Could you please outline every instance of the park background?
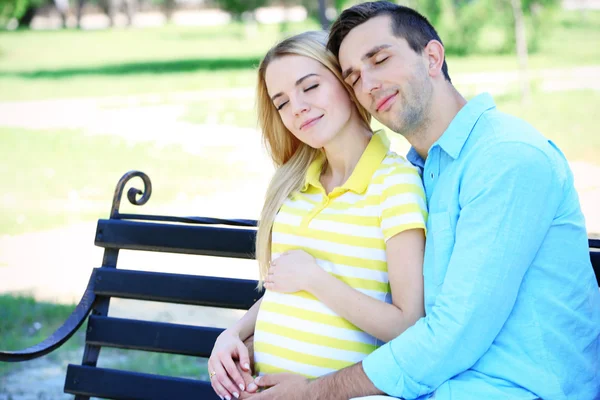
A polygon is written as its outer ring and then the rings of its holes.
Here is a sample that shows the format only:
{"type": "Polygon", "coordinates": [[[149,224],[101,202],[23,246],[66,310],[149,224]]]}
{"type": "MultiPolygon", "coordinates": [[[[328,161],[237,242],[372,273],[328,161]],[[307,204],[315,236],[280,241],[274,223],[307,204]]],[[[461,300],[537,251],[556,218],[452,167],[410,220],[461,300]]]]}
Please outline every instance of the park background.
{"type": "MultiPolygon", "coordinates": [[[[108,217],[115,183],[128,170],[142,170],[150,176],[154,189],[149,203],[139,210],[123,202],[123,211],[190,216],[257,218],[272,168],[263,149],[256,124],[254,95],[255,69],[266,50],[283,37],[310,29],[319,29],[356,1],[279,0],[98,0],[94,1],[0,0],[0,245],[0,349],[20,349],[38,342],[60,325],[80,299],[92,269],[100,265],[102,251],[93,246],[96,219],[108,217]]],[[[486,90],[493,95],[500,109],[526,119],[560,146],[571,163],[590,235],[600,237],[600,134],[597,120],[600,107],[600,1],[518,0],[414,0],[397,2],[417,8],[430,18],[446,44],[449,69],[454,85],[468,98],[486,90]]],[[[80,333],[55,354],[21,365],[0,364],[0,400],[62,399],[65,364],[81,360],[83,337],[80,333]]],[[[130,268],[255,278],[257,270],[252,262],[196,257],[122,253],[120,260],[130,268]]],[[[206,375],[205,361],[186,357],[103,350],[99,365],[171,375],[201,377],[206,375]]],[[[207,322],[225,326],[240,316],[207,309],[113,300],[113,314],[192,324],[207,322]]],[[[408,145],[401,137],[390,133],[395,151],[405,155],[408,145]]]]}

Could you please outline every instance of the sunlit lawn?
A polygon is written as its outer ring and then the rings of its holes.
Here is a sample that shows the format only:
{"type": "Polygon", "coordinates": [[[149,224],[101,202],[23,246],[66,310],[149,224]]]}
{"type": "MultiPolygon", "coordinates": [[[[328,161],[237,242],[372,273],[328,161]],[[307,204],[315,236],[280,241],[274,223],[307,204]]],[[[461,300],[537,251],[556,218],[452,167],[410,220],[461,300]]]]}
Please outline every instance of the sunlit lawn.
{"type": "MultiPolygon", "coordinates": [[[[204,28],[167,26],[162,28],[132,30],[29,32],[0,32],[0,101],[159,93],[159,104],[169,104],[169,93],[215,88],[252,88],[255,78],[254,68],[267,48],[283,35],[317,27],[314,23],[290,24],[288,33],[282,33],[278,25],[259,26],[254,32],[246,32],[242,25],[204,28]]],[[[74,222],[93,220],[107,215],[115,183],[124,172],[137,168],[148,173],[158,189],[153,196],[153,205],[176,201],[179,192],[201,195],[227,185],[233,186],[244,171],[243,165],[222,159],[236,144],[193,154],[179,145],[159,146],[151,142],[132,144],[116,136],[87,136],[82,129],[41,131],[0,127],[0,174],[3,178],[0,199],[0,234],[14,234],[60,226],[74,222]]],[[[595,116],[600,105],[600,94],[594,90],[550,93],[534,92],[532,104],[524,107],[516,94],[496,97],[500,109],[523,117],[562,147],[569,159],[598,163],[600,144],[595,116]]],[[[584,21],[580,13],[561,13],[555,29],[543,43],[541,50],[530,58],[531,68],[548,68],[600,64],[600,12],[589,12],[584,21]]],[[[256,124],[254,100],[251,95],[234,98],[185,101],[187,109],[181,120],[197,124],[220,124],[254,128],[256,124]]],[[[463,58],[449,57],[451,73],[504,70],[517,68],[514,55],[476,55],[463,58]]],[[[398,151],[403,152],[407,144],[395,137],[398,151]]],[[[202,133],[226,135],[225,131],[202,133]]],[[[36,115],[23,115],[25,120],[36,115]]]]}
{"type": "MultiPolygon", "coordinates": [[[[109,96],[155,92],[160,93],[230,87],[252,87],[255,81],[254,69],[267,49],[279,39],[292,33],[319,27],[312,22],[288,25],[286,32],[281,32],[280,25],[261,25],[249,32],[242,26],[234,24],[222,27],[191,27],[171,26],[135,30],[63,31],[0,32],[0,100],[20,100],[64,97],[109,96]]],[[[530,68],[537,69],[600,64],[600,12],[590,11],[585,18],[579,12],[564,12],[556,17],[555,27],[543,41],[539,52],[530,55],[530,68]]],[[[517,63],[513,54],[498,55],[483,54],[464,57],[447,56],[451,74],[517,69],[517,63]]]]}
{"type": "Polygon", "coordinates": [[[183,192],[195,195],[205,195],[215,191],[233,187],[239,179],[242,169],[247,179],[253,179],[252,172],[243,169],[243,164],[229,159],[223,167],[225,156],[233,147],[212,147],[207,151],[191,154],[178,145],[159,146],[152,143],[129,143],[117,136],[87,136],[78,131],[48,131],[42,132],[19,129],[0,128],[0,175],[2,179],[0,201],[3,206],[0,212],[0,234],[14,234],[54,227],[108,216],[115,186],[120,177],[129,170],[142,170],[151,177],[155,189],[152,195],[152,205],[159,205],[172,202],[183,192]]]}

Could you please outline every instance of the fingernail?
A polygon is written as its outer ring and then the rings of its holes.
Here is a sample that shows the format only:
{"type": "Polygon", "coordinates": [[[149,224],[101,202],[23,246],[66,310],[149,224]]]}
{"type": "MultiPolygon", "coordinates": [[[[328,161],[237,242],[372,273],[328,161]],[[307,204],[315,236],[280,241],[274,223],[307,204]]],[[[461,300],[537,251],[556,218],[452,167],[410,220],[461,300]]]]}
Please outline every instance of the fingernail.
{"type": "Polygon", "coordinates": [[[236,392],[233,393],[233,394],[236,399],[239,398],[239,394],[236,392]]]}
{"type": "Polygon", "coordinates": [[[244,391],[245,389],[244,385],[242,384],[237,385],[240,387],[241,391],[244,391]]]}
{"type": "Polygon", "coordinates": [[[219,395],[220,399],[223,400],[224,400],[224,397],[219,395]]]}
{"type": "Polygon", "coordinates": [[[252,383],[249,384],[247,389],[250,391],[253,391],[257,389],[257,388],[256,384],[252,383]]]}
{"type": "Polygon", "coordinates": [[[247,362],[246,364],[245,362],[244,367],[246,370],[250,370],[250,366],[247,362]]]}
{"type": "Polygon", "coordinates": [[[227,400],[231,400],[231,397],[228,395],[226,395],[225,398],[227,400]]]}
{"type": "Polygon", "coordinates": [[[258,377],[256,377],[254,381],[254,382],[258,385],[261,378],[260,376],[258,377]]]}

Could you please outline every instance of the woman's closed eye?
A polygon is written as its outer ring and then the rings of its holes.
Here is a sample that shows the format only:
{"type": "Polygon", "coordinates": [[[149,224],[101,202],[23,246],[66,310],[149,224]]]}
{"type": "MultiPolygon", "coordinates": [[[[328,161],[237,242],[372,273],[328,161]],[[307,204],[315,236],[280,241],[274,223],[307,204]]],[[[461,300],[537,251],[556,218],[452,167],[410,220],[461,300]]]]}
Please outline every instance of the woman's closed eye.
{"type": "Polygon", "coordinates": [[[320,84],[315,84],[311,86],[310,86],[303,91],[306,92],[307,92],[318,87],[319,85],[320,84]]]}
{"type": "Polygon", "coordinates": [[[386,61],[389,57],[386,57],[380,60],[376,60],[375,64],[377,65],[381,64],[386,61]]]}
{"type": "Polygon", "coordinates": [[[279,111],[289,102],[287,101],[285,102],[284,102],[278,106],[276,106],[277,110],[279,111]]]}

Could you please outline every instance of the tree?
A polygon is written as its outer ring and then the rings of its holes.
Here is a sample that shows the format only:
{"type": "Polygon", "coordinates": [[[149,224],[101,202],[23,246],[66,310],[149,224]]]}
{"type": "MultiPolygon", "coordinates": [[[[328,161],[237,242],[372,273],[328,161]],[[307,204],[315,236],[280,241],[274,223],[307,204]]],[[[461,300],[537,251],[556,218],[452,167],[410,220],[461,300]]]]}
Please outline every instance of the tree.
{"type": "Polygon", "coordinates": [[[19,21],[19,26],[29,26],[35,14],[36,9],[44,3],[44,0],[0,0],[0,28],[6,26],[9,21],[14,18],[19,21]]]}
{"type": "Polygon", "coordinates": [[[225,11],[229,12],[232,16],[234,20],[241,21],[242,15],[246,12],[254,12],[258,8],[263,6],[267,4],[267,0],[215,0],[216,4],[225,11]]]}
{"type": "Polygon", "coordinates": [[[523,103],[529,103],[530,99],[530,85],[528,73],[528,54],[526,32],[522,6],[522,0],[511,0],[511,2],[514,18],[514,22],[516,41],[517,54],[519,62],[521,89],[521,95],[523,103]]]}

